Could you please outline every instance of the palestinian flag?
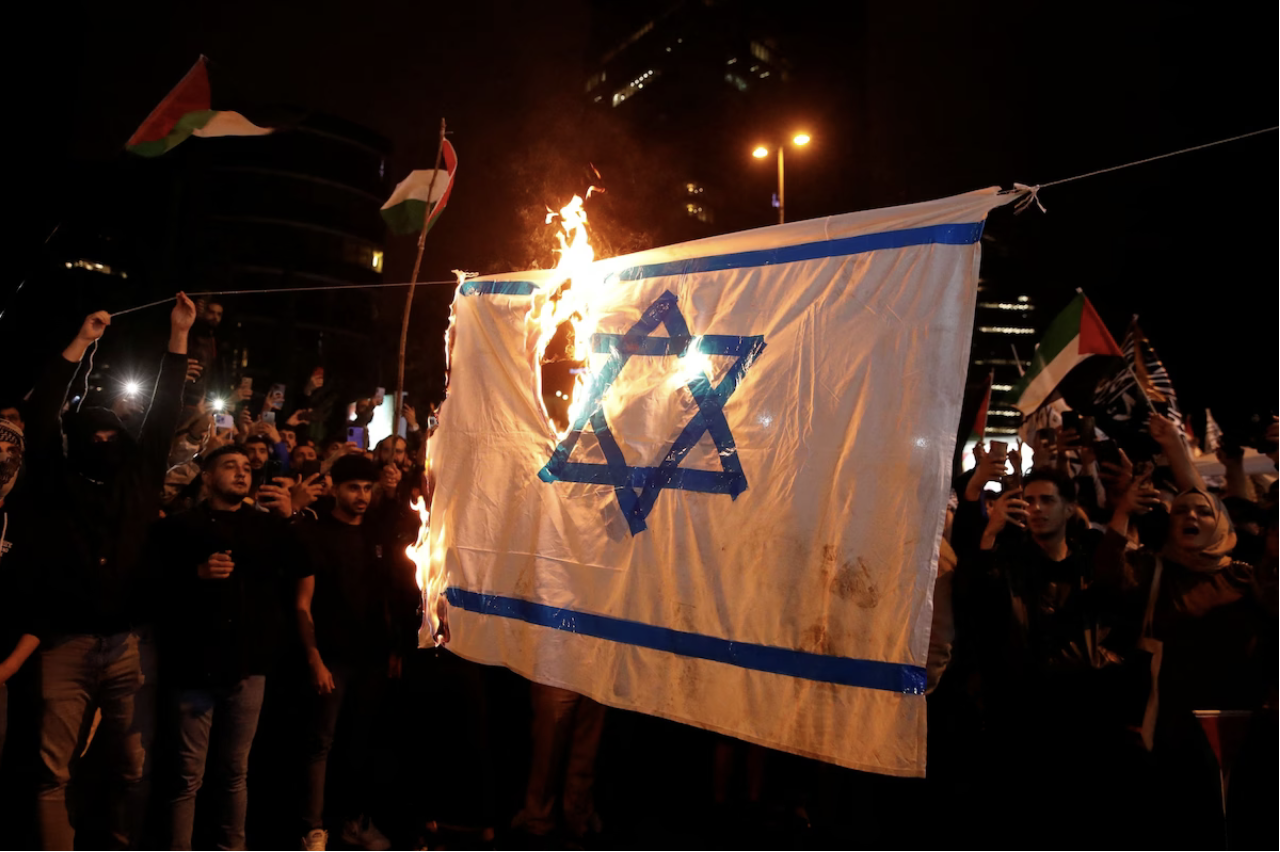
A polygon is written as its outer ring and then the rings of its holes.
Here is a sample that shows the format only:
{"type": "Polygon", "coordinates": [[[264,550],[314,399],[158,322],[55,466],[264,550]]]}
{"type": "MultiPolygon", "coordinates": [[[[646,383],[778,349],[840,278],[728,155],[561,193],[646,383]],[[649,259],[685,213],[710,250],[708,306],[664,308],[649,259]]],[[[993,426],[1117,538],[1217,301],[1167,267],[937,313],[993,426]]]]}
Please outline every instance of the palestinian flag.
{"type": "Polygon", "coordinates": [[[238,112],[211,109],[211,94],[206,57],[202,56],[138,128],[126,144],[126,149],[132,153],[146,157],[156,157],[166,153],[192,135],[200,137],[251,136],[270,134],[274,129],[256,126],[238,112]]]}
{"type": "Polygon", "coordinates": [[[419,232],[425,228],[428,232],[445,208],[451,193],[457,168],[457,156],[451,144],[446,138],[441,146],[445,170],[416,170],[397,185],[392,195],[380,210],[392,233],[400,235],[419,232]]]}
{"type": "Polygon", "coordinates": [[[1062,381],[1075,367],[1094,355],[1122,356],[1121,350],[1102,322],[1093,306],[1081,291],[1052,322],[1036,350],[1027,371],[1008,394],[1007,401],[1027,416],[1034,412],[1049,399],[1062,381]]]}

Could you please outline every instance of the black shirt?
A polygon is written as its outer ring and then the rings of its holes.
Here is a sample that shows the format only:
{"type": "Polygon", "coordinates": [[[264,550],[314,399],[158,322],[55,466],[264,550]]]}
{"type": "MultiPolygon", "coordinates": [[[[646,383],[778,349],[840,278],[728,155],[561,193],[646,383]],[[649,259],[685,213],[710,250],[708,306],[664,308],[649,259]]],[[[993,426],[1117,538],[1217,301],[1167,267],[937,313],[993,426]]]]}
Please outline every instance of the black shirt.
{"type": "Polygon", "coordinates": [[[318,650],[326,663],[343,662],[361,664],[384,661],[393,650],[399,650],[405,636],[403,579],[412,576],[408,561],[393,530],[370,513],[360,525],[344,524],[329,512],[302,527],[302,535],[309,557],[302,576],[315,575],[315,587],[311,608],[318,650]]]}
{"type": "Polygon", "coordinates": [[[159,616],[161,660],[167,682],[182,687],[225,687],[250,675],[267,674],[272,665],[282,628],[292,618],[292,580],[304,571],[305,553],[288,520],[243,504],[237,511],[215,511],[206,500],[192,510],[162,519],[151,532],[147,555],[160,582],[159,616]],[[197,568],[212,554],[229,551],[235,566],[230,576],[222,579],[200,579],[197,568]]]}

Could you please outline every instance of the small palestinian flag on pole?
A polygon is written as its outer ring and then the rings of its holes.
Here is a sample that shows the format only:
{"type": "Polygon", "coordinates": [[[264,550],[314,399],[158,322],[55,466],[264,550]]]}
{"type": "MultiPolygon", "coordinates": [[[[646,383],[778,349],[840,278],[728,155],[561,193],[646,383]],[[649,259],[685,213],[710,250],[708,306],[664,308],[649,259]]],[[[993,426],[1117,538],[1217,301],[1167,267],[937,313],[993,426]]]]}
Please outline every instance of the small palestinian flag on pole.
{"type": "Polygon", "coordinates": [[[447,205],[454,182],[458,163],[456,153],[447,138],[441,148],[445,169],[416,170],[397,185],[392,195],[380,210],[381,214],[393,233],[399,235],[429,231],[447,205]]]}
{"type": "Polygon", "coordinates": [[[1106,328],[1092,305],[1081,291],[1070,304],[1053,320],[1036,350],[1025,373],[1007,396],[1008,403],[1019,409],[1025,416],[1029,416],[1044,404],[1073,369],[1093,355],[1122,356],[1121,349],[1106,328]]]}
{"type": "Polygon", "coordinates": [[[156,157],[163,155],[192,135],[206,138],[232,136],[254,136],[270,134],[274,129],[256,126],[238,112],[211,109],[211,94],[206,57],[202,56],[138,128],[126,144],[126,150],[139,156],[156,157]]]}
{"type": "Polygon", "coordinates": [[[984,440],[992,394],[992,388],[994,377],[994,369],[988,375],[985,381],[985,389],[971,428],[968,441],[974,443],[980,443],[984,440]]]}

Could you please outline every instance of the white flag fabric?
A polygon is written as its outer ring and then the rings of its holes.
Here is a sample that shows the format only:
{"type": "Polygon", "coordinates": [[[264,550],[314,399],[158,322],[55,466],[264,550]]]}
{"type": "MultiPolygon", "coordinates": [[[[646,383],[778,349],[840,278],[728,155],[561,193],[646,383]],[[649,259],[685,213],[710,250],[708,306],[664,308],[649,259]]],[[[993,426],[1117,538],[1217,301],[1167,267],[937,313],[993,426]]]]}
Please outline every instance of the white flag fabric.
{"type": "Polygon", "coordinates": [[[477,662],[503,665],[530,679],[579,692],[605,704],[676,720],[768,746],[862,770],[919,777],[925,769],[925,670],[933,584],[972,330],[982,228],[989,210],[1012,199],[991,189],[937,201],[767,228],[595,262],[592,271],[605,281],[590,307],[598,323],[591,340],[586,403],[564,439],[558,438],[543,406],[534,314],[558,282],[544,271],[475,279],[460,286],[452,311],[449,394],[429,450],[433,474],[432,555],[446,569],[451,651],[477,662]]]}

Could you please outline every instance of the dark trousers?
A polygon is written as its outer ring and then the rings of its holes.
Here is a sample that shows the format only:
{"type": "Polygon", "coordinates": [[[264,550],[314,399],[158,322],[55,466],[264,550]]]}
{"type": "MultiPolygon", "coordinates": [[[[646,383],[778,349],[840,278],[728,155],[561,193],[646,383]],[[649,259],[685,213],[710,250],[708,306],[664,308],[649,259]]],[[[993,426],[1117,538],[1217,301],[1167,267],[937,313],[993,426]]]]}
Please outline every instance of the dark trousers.
{"type": "Polygon", "coordinates": [[[265,676],[249,676],[228,688],[185,689],[173,695],[173,709],[177,717],[177,786],[170,800],[171,832],[171,850],[191,850],[197,795],[203,784],[212,735],[214,745],[214,775],[218,797],[218,848],[236,850],[245,849],[245,821],[248,801],[247,782],[250,749],[256,732],[265,686],[265,676]]]}
{"type": "Polygon", "coordinates": [[[368,813],[368,804],[375,799],[374,792],[378,776],[376,746],[386,686],[386,661],[357,664],[338,662],[328,665],[335,685],[333,693],[312,696],[307,713],[307,757],[301,819],[303,832],[325,827],[326,783],[332,795],[328,810],[331,819],[351,819],[368,813]]]}
{"type": "Polygon", "coordinates": [[[579,838],[592,830],[595,818],[594,795],[595,763],[603,730],[605,707],[591,699],[568,690],[535,682],[529,685],[533,715],[531,763],[523,809],[513,819],[513,826],[537,835],[548,835],[556,826],[556,806],[558,801],[566,829],[579,838]]]}

